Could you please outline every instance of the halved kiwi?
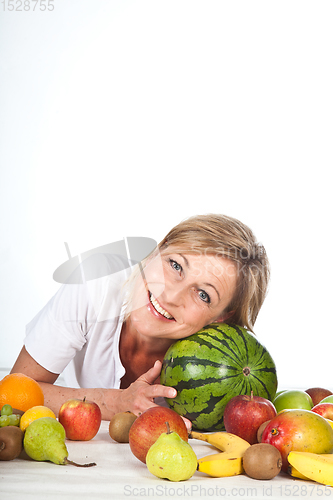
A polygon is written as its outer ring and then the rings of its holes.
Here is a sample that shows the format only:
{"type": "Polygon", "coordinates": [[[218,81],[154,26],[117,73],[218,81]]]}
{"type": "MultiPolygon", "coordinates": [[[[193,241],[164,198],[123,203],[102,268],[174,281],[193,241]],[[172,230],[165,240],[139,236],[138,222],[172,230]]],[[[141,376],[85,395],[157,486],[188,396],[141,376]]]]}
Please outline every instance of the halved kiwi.
{"type": "Polygon", "coordinates": [[[262,439],[262,435],[264,430],[270,421],[270,420],[268,421],[264,421],[266,422],[262,423],[258,429],[257,434],[257,439],[258,443],[260,443],[262,439]]]}

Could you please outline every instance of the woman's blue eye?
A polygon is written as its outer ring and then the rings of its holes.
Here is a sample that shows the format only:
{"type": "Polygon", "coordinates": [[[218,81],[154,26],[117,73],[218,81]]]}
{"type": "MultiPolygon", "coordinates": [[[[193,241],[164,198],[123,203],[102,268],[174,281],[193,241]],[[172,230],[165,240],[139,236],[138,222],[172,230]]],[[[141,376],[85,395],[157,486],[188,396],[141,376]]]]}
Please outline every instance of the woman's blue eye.
{"type": "Polygon", "coordinates": [[[205,302],[210,303],[210,298],[209,296],[205,291],[201,290],[199,292],[199,297],[205,302]]]}
{"type": "Polygon", "coordinates": [[[182,271],[182,268],[180,264],[179,264],[175,261],[171,259],[170,258],[170,263],[173,268],[177,271],[180,272],[178,271],[182,271]]]}

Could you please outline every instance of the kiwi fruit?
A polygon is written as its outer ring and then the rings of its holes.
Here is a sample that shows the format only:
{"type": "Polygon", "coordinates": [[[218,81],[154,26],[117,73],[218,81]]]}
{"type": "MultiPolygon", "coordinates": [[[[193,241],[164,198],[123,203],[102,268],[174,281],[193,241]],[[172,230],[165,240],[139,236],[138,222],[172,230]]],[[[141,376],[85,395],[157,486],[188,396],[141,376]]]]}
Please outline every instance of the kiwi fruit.
{"type": "Polygon", "coordinates": [[[258,443],[260,443],[262,439],[262,435],[264,430],[270,421],[270,420],[262,423],[258,429],[257,434],[257,439],[258,443]]]}
{"type": "Polygon", "coordinates": [[[22,451],[23,447],[23,438],[24,434],[20,428],[16,426],[9,426],[11,425],[0,428],[0,460],[5,461],[12,460],[18,457],[22,451]]]}
{"type": "Polygon", "coordinates": [[[109,423],[109,433],[111,438],[117,442],[122,443],[129,443],[129,431],[131,426],[138,416],[129,411],[124,411],[126,412],[121,412],[114,415],[111,419],[109,423]]]}
{"type": "Polygon", "coordinates": [[[266,480],[274,478],[280,472],[282,465],[282,458],[279,450],[271,444],[265,443],[258,443],[249,447],[245,452],[243,456],[243,467],[246,474],[253,479],[266,480]]]}

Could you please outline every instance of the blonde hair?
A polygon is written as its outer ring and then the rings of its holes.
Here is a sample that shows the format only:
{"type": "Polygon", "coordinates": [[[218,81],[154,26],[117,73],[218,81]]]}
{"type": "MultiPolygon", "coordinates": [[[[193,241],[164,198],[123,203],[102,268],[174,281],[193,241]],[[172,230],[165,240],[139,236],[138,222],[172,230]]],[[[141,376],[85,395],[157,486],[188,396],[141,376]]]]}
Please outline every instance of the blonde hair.
{"type": "MultiPolygon", "coordinates": [[[[230,303],[224,313],[229,315],[228,322],[242,326],[252,331],[259,312],[267,293],[270,274],[269,264],[265,249],[262,244],[258,243],[251,229],[237,219],[225,215],[215,214],[206,214],[191,217],[181,222],[172,229],[159,244],[153,253],[157,251],[164,252],[171,246],[173,252],[176,247],[187,253],[211,254],[229,259],[237,266],[237,277],[236,290],[230,303]]],[[[142,261],[143,268],[148,257],[142,261]]],[[[140,272],[138,268],[132,279],[140,272]]]]}

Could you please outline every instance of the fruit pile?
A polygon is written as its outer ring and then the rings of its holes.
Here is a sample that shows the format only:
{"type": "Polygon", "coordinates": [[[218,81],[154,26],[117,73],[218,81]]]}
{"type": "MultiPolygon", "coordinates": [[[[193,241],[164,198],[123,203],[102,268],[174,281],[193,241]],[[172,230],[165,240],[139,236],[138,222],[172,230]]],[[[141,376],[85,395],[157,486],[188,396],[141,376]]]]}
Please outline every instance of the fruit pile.
{"type": "Polygon", "coordinates": [[[116,414],[110,422],[109,429],[111,438],[119,442],[128,442],[133,455],[147,466],[148,470],[157,477],[176,481],[189,480],[196,471],[215,477],[226,477],[246,473],[249,477],[259,480],[271,479],[277,476],[281,471],[299,479],[313,480],[333,487],[333,395],[330,391],[319,388],[304,390],[288,390],[279,392],[273,401],[257,396],[238,395],[230,399],[225,408],[224,417],[225,431],[220,431],[205,433],[193,430],[188,434],[183,418],[172,409],[163,407],[150,408],[137,417],[129,412],[116,414]],[[216,448],[219,452],[197,458],[188,439],[205,441],[216,448]]]}
{"type": "Polygon", "coordinates": [[[60,409],[58,419],[52,410],[44,405],[44,398],[42,390],[38,383],[26,375],[14,373],[6,376],[0,382],[0,460],[4,461],[12,460],[19,457],[23,449],[29,457],[37,461],[49,461],[62,465],[70,464],[82,467],[91,467],[96,463],[78,464],[68,459],[68,451],[65,443],[65,439],[80,440],[90,440],[97,434],[101,423],[101,412],[99,407],[96,403],[84,400],[70,400],[65,402],[60,409]]]}
{"type": "MultiPolygon", "coordinates": [[[[196,472],[213,477],[223,477],[245,474],[257,480],[273,479],[281,472],[294,478],[316,481],[333,487],[333,394],[329,389],[318,388],[283,390],[276,393],[277,379],[274,362],[265,348],[251,335],[239,327],[218,324],[209,326],[191,337],[174,343],[166,354],[161,377],[164,384],[176,387],[178,394],[168,407],[154,406],[137,416],[129,411],[116,414],[109,422],[109,434],[113,441],[127,443],[134,457],[146,465],[149,471],[158,478],[179,481],[189,480],[196,472]],[[191,444],[196,440],[203,441],[216,448],[216,452],[197,458],[191,444]],[[187,431],[184,416],[192,422],[192,431],[187,431]]],[[[102,418],[100,408],[95,402],[75,399],[64,402],[57,417],[44,403],[43,393],[38,383],[22,374],[11,374],[0,381],[0,460],[12,460],[19,457],[23,449],[35,461],[49,461],[63,465],[70,464],[85,467],[97,464],[93,463],[80,465],[69,460],[66,439],[88,441],[96,435],[100,427],[102,418]]]]}

